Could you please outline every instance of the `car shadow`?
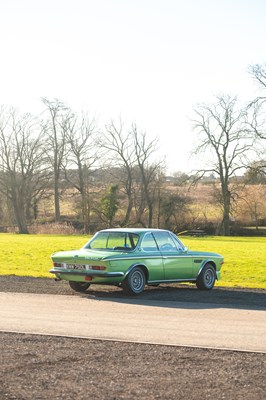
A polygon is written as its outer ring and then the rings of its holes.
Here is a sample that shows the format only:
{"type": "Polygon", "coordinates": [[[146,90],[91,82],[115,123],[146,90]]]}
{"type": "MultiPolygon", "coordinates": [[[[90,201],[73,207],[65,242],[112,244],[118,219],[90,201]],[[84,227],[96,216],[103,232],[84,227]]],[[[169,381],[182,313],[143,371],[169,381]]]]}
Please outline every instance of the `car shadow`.
{"type": "Polygon", "coordinates": [[[161,285],[155,288],[151,287],[147,287],[144,292],[136,296],[127,296],[122,290],[118,288],[108,291],[108,287],[102,291],[103,286],[97,290],[91,288],[85,293],[79,295],[100,301],[110,301],[131,304],[162,307],[173,308],[202,309],[209,308],[229,308],[266,311],[266,290],[253,289],[227,288],[216,287],[209,291],[201,291],[194,287],[187,285],[170,286],[166,285],[161,285]]]}
{"type": "Polygon", "coordinates": [[[6,276],[0,275],[0,291],[5,292],[31,293],[42,294],[63,295],[78,296],[101,301],[106,301],[121,302],[147,306],[151,305],[161,307],[174,307],[178,308],[182,307],[202,309],[205,308],[230,308],[255,309],[266,310],[266,289],[227,288],[216,286],[210,291],[202,291],[197,289],[195,285],[189,284],[160,284],[158,287],[146,286],[144,292],[137,296],[128,296],[123,292],[121,288],[109,285],[91,285],[89,289],[84,293],[77,293],[70,288],[67,281],[56,282],[52,279],[48,278],[43,278],[23,277],[10,275],[6,276]]]}

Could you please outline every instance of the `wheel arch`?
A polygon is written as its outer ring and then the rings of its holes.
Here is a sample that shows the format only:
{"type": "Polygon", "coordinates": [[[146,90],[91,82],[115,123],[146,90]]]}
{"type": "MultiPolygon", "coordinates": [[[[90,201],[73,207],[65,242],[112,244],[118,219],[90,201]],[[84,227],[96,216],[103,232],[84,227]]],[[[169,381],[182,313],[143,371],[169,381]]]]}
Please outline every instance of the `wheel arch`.
{"type": "Polygon", "coordinates": [[[211,264],[209,265],[213,266],[215,273],[216,279],[217,281],[216,266],[216,262],[215,264],[214,260],[210,259],[206,259],[208,260],[205,260],[202,264],[200,269],[199,269],[197,277],[199,277],[199,276],[201,273],[204,267],[208,264],[211,264]]]}
{"type": "Polygon", "coordinates": [[[145,264],[141,263],[134,263],[134,264],[130,266],[126,273],[125,273],[123,281],[125,280],[127,276],[134,268],[138,267],[142,269],[145,275],[146,280],[146,284],[148,282],[149,274],[148,269],[145,264]]]}

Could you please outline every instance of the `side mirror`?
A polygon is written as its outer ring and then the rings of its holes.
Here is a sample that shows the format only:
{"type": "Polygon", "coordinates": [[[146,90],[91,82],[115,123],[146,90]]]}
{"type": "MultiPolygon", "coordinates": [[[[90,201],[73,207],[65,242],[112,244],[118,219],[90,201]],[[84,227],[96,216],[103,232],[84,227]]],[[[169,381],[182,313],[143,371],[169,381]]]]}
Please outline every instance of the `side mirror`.
{"type": "Polygon", "coordinates": [[[189,247],[184,247],[184,250],[182,250],[186,253],[187,253],[189,249],[187,248],[189,247]]]}

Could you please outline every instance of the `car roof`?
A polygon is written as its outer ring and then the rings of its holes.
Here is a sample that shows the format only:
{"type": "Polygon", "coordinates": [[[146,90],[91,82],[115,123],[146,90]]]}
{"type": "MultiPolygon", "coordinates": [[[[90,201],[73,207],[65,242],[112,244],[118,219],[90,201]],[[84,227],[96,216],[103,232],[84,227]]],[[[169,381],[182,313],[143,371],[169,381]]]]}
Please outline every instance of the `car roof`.
{"type": "Polygon", "coordinates": [[[110,232],[133,233],[139,234],[149,232],[170,232],[168,231],[163,229],[151,228],[109,228],[111,229],[106,229],[99,231],[102,232],[110,232]]]}

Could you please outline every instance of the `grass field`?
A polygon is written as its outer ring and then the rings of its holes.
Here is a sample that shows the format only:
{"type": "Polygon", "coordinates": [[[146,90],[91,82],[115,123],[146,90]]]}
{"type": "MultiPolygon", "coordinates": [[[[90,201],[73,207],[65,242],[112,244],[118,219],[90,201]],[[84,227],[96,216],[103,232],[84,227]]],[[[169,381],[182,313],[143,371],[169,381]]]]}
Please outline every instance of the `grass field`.
{"type": "Polygon", "coordinates": [[[266,289],[266,237],[215,237],[193,238],[185,237],[181,239],[185,245],[191,249],[216,252],[224,256],[225,262],[221,271],[221,280],[215,284],[218,286],[237,287],[258,288],[262,288],[266,289]]]}
{"type": "MultiPolygon", "coordinates": [[[[199,238],[183,237],[182,242],[191,249],[216,252],[223,255],[225,259],[225,263],[222,269],[222,279],[215,285],[220,286],[234,287],[261,288],[266,289],[266,237],[207,237],[199,238]]],[[[1,258],[0,275],[10,275],[44,277],[54,278],[49,272],[51,265],[50,255],[55,251],[81,248],[90,237],[82,236],[50,235],[32,235],[0,234],[0,250],[1,258]]]]}

